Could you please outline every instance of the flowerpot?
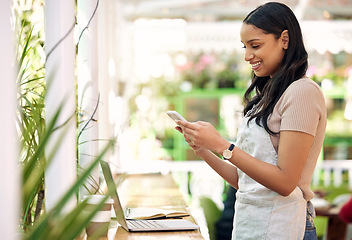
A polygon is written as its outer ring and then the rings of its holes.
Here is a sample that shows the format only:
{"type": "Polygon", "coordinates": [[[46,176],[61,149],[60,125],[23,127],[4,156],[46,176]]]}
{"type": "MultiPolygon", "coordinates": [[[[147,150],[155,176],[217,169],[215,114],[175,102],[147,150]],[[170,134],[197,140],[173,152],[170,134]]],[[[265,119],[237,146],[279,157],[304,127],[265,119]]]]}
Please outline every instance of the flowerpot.
{"type": "MultiPolygon", "coordinates": [[[[95,215],[91,220],[89,224],[86,228],[86,232],[88,237],[96,237],[107,236],[110,224],[111,217],[111,213],[112,205],[114,201],[109,197],[105,202],[102,208],[95,215]]],[[[97,205],[101,203],[106,196],[102,195],[90,195],[92,196],[87,196],[85,197],[89,197],[85,211],[87,212],[91,211],[96,208],[97,205]]]]}

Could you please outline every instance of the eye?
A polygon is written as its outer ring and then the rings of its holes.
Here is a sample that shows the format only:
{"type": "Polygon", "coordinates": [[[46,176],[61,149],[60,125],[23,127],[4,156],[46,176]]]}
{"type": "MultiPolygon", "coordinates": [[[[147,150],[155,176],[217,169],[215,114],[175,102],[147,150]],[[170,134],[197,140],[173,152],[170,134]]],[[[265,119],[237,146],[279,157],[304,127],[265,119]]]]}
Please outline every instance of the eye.
{"type": "Polygon", "coordinates": [[[259,47],[259,45],[252,45],[252,49],[253,47],[254,49],[259,47]]]}

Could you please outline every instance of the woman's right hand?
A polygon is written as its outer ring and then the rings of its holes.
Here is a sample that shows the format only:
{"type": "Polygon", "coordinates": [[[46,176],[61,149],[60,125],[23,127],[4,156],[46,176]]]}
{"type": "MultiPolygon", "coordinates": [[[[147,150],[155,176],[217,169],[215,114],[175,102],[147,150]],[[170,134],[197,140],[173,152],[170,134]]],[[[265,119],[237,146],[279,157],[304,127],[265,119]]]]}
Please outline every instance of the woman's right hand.
{"type": "Polygon", "coordinates": [[[221,154],[223,150],[227,149],[230,145],[229,142],[220,135],[212,124],[202,121],[192,122],[176,120],[178,127],[179,131],[183,134],[187,142],[202,148],[212,151],[216,153],[221,154]]]}
{"type": "Polygon", "coordinates": [[[187,139],[183,133],[183,129],[179,126],[176,126],[175,129],[184,135],[185,140],[188,144],[194,151],[195,155],[200,156],[201,156],[204,151],[207,151],[205,150],[207,149],[198,147],[189,139],[187,139]]]}

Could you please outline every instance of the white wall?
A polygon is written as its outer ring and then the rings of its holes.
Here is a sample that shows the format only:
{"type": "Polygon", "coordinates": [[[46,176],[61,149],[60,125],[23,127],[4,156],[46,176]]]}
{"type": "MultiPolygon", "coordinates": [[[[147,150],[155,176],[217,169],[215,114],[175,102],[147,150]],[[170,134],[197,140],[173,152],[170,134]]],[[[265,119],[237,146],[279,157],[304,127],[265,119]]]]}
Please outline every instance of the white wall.
{"type": "MultiPolygon", "coordinates": [[[[75,47],[73,33],[73,28],[75,25],[75,3],[71,0],[47,0],[45,3],[45,22],[46,40],[45,51],[47,55],[46,70],[47,94],[46,99],[46,106],[47,122],[51,121],[55,113],[61,104],[64,104],[57,126],[65,125],[56,131],[49,143],[46,150],[47,157],[54,149],[58,149],[46,173],[46,207],[50,210],[76,180],[76,121],[75,117],[76,105],[75,59],[75,47]],[[64,137],[58,146],[56,145],[62,134],[64,137]]],[[[72,199],[71,203],[68,208],[75,207],[76,200],[72,199]]]]}
{"type": "Polygon", "coordinates": [[[1,193],[0,202],[0,218],[1,238],[11,240],[16,239],[20,239],[18,233],[18,221],[20,218],[19,212],[20,206],[20,171],[18,159],[18,140],[15,128],[15,118],[17,101],[16,96],[17,90],[15,72],[15,56],[14,33],[11,24],[12,17],[11,12],[12,0],[5,0],[1,2],[0,13],[0,30],[1,34],[0,55],[0,65],[1,71],[0,88],[2,91],[0,95],[1,110],[2,114],[0,120],[0,130],[1,134],[0,143],[0,165],[1,163],[0,184],[1,193]]]}

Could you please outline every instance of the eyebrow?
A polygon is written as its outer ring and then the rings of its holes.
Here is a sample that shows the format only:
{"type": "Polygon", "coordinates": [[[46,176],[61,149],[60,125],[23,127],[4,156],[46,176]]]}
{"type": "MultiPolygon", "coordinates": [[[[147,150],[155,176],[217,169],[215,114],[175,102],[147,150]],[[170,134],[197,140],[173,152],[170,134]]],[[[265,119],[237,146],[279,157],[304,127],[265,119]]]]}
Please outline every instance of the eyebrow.
{"type": "MultiPolygon", "coordinates": [[[[255,41],[260,41],[260,39],[252,39],[248,41],[247,40],[247,44],[255,41]]],[[[242,39],[241,42],[243,43],[242,39]]]]}
{"type": "Polygon", "coordinates": [[[261,39],[252,39],[250,40],[246,43],[250,43],[254,41],[259,41],[261,39]]]}

